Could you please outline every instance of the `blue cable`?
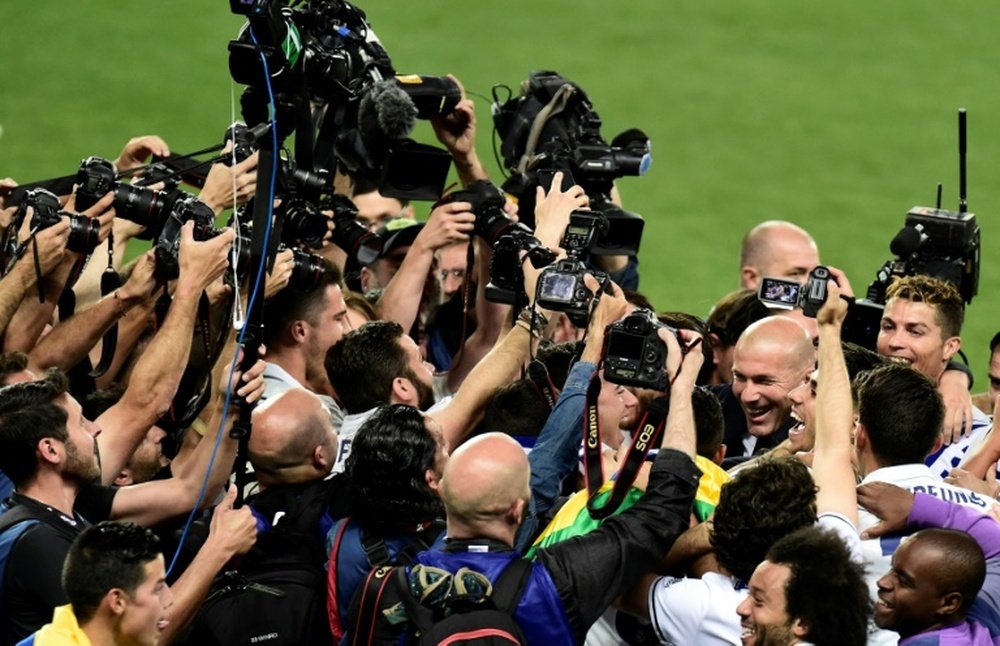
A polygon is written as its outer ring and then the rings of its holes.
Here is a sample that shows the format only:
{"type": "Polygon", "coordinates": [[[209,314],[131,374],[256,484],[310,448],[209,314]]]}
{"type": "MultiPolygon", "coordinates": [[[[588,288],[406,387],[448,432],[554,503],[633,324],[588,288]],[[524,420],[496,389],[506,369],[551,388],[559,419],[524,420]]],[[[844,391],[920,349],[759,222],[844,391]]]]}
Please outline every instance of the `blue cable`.
{"type": "MultiPolygon", "coordinates": [[[[211,454],[209,464],[202,482],[197,500],[187,519],[175,552],[171,560],[166,576],[169,577],[173,570],[194,520],[204,500],[207,490],[208,481],[220,447],[232,397],[232,380],[227,385],[223,414],[211,454]]],[[[269,240],[272,224],[275,187],[279,163],[277,157],[273,163],[268,204],[268,215],[264,235],[263,249],[264,253],[261,259],[246,313],[251,312],[263,285],[266,251],[269,247],[269,240]]],[[[248,32],[254,45],[258,45],[258,50],[263,66],[265,84],[268,93],[273,149],[277,155],[278,148],[276,107],[266,58],[259,46],[252,28],[248,24],[248,32]]],[[[243,344],[248,327],[246,321],[238,337],[238,345],[243,344]]],[[[236,352],[230,365],[230,376],[234,372],[239,354],[236,352]]]]}

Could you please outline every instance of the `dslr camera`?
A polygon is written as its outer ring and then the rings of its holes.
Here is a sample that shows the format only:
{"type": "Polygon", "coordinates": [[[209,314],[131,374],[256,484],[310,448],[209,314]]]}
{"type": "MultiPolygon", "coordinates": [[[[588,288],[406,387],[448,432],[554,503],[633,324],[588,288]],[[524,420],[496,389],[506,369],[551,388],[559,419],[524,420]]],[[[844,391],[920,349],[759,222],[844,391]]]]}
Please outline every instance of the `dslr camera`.
{"type": "Polygon", "coordinates": [[[582,260],[589,252],[595,240],[606,225],[606,221],[600,213],[587,211],[573,211],[560,245],[567,253],[567,257],[546,268],[539,277],[536,292],[536,302],[540,307],[554,311],[564,312],[573,324],[579,327],[586,327],[589,316],[589,309],[593,296],[584,284],[584,274],[591,273],[601,284],[604,289],[608,288],[609,277],[605,272],[589,269],[582,260]]]}
{"type": "Polygon", "coordinates": [[[610,325],[606,336],[604,356],[604,378],[611,383],[650,389],[665,392],[670,384],[665,365],[667,354],[667,348],[656,332],[663,327],[676,336],[676,329],[660,322],[654,313],[647,309],[636,309],[626,317],[610,325]]]}
{"type": "Polygon", "coordinates": [[[28,192],[15,213],[11,230],[15,234],[27,213],[28,206],[33,208],[33,214],[30,224],[31,230],[36,232],[58,224],[63,214],[69,218],[70,232],[66,247],[71,251],[85,255],[91,254],[99,243],[100,225],[97,219],[61,211],[58,197],[46,189],[35,189],[28,192]]]}
{"type": "Polygon", "coordinates": [[[91,156],[81,162],[75,182],[78,186],[76,193],[76,206],[78,210],[85,210],[96,204],[109,190],[114,192],[113,206],[117,216],[145,227],[144,231],[136,237],[149,240],[157,238],[161,229],[173,210],[176,203],[189,194],[177,188],[161,191],[117,181],[117,170],[112,162],[100,157],[91,156]]]}
{"type": "Polygon", "coordinates": [[[789,310],[797,308],[802,309],[804,315],[814,319],[827,298],[827,282],[831,277],[829,270],[824,266],[817,266],[810,273],[807,281],[803,286],[795,281],[771,277],[762,277],[758,292],[758,299],[769,307],[789,310]]]}
{"type": "Polygon", "coordinates": [[[467,202],[471,204],[470,211],[475,215],[474,234],[482,238],[491,246],[495,245],[500,238],[515,229],[530,233],[530,229],[516,222],[507,216],[503,209],[506,199],[503,192],[489,180],[478,180],[462,190],[452,192],[437,202],[435,207],[443,204],[457,202],[467,202]]]}

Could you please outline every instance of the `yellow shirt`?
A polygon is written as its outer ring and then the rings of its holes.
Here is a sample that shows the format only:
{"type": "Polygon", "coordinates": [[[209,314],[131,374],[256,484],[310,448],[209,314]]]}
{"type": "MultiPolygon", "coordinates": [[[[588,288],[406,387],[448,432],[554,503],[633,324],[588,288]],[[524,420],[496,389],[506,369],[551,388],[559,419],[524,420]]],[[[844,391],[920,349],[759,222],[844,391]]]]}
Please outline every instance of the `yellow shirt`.
{"type": "Polygon", "coordinates": [[[69,604],[55,608],[52,622],[43,626],[29,641],[21,643],[33,644],[33,646],[92,646],[90,640],[80,627],[71,606],[69,604]]]}

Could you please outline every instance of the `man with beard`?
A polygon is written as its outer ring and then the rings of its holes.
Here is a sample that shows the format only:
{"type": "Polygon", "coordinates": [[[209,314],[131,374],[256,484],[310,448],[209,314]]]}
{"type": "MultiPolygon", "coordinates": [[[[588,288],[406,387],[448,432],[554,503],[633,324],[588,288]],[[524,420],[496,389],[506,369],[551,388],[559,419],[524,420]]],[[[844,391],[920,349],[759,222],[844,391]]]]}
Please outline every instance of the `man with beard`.
{"type": "MultiPolygon", "coordinates": [[[[53,608],[67,602],[60,581],[63,563],[75,536],[92,523],[108,519],[127,520],[150,526],[192,510],[204,482],[207,492],[206,501],[212,501],[229,475],[236,446],[221,423],[225,386],[231,379],[222,379],[213,409],[212,426],[223,434],[219,455],[209,473],[215,438],[205,437],[192,454],[186,467],[170,479],[119,488],[100,486],[100,459],[96,437],[102,429],[84,417],[80,404],[66,391],[67,381],[62,373],[52,372],[45,380],[19,383],[0,389],[0,467],[13,481],[16,491],[3,505],[7,508],[0,517],[0,589],[0,643],[13,643],[42,626],[51,617],[53,608]]],[[[237,550],[250,546],[229,541],[255,526],[248,510],[232,511],[231,504],[221,538],[207,542],[178,583],[176,612],[183,617],[199,604],[213,576],[237,550]]],[[[258,361],[243,379],[242,387],[232,389],[253,403],[263,390],[264,361],[258,361]]]]}
{"type": "Polygon", "coordinates": [[[471,371],[456,394],[435,403],[433,388],[433,367],[422,358],[420,348],[398,323],[387,321],[372,321],[347,335],[327,353],[325,370],[347,414],[339,433],[339,449],[334,471],[341,472],[350,452],[350,446],[357,431],[379,406],[386,404],[407,404],[425,412],[440,425],[447,447],[457,447],[470,431],[473,423],[495,390],[513,378],[527,354],[531,340],[530,323],[519,321],[471,371]]]}

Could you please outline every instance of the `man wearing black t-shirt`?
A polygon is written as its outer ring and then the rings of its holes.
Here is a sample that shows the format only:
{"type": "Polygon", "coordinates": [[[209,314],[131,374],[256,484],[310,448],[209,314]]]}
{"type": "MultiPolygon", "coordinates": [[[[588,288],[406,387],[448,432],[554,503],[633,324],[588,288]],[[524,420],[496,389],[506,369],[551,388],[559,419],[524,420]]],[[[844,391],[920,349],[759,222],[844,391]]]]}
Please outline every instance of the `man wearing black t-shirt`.
{"type": "MultiPolygon", "coordinates": [[[[80,404],[65,390],[66,380],[60,372],[40,381],[19,383],[0,389],[0,467],[14,482],[15,492],[4,504],[8,509],[0,518],[2,525],[9,525],[12,518],[25,518],[0,536],[7,539],[15,529],[19,533],[5,556],[0,552],[0,643],[15,643],[49,621],[54,607],[67,603],[60,581],[63,562],[74,538],[88,525],[107,519],[128,520],[149,526],[188,512],[194,506],[211,458],[214,438],[205,437],[191,456],[190,463],[172,478],[115,489],[96,484],[101,475],[100,458],[95,438],[101,429],[84,418],[80,404]]],[[[230,473],[235,445],[225,428],[218,456],[207,478],[207,501],[212,502],[230,473]]],[[[201,585],[203,577],[210,581],[231,555],[217,548],[214,554],[201,554],[200,567],[188,567],[189,585],[201,585]]],[[[263,390],[263,361],[259,361],[247,374],[239,393],[254,402],[263,390]]],[[[213,410],[214,428],[221,426],[223,399],[217,397],[213,410]]],[[[174,606],[174,613],[180,616],[189,609],[174,606]]],[[[189,603],[200,603],[201,596],[195,594],[189,603]]]]}

